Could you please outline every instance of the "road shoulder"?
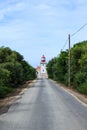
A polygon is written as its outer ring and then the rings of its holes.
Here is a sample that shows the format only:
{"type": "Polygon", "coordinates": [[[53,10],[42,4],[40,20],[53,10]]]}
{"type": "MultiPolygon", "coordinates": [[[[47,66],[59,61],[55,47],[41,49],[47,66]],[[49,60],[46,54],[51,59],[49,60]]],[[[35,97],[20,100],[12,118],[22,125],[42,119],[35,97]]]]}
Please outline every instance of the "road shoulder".
{"type": "Polygon", "coordinates": [[[29,81],[28,81],[19,88],[16,89],[15,92],[12,93],[5,98],[4,99],[0,99],[0,115],[6,113],[10,107],[16,100],[21,98],[21,97],[28,88],[31,87],[34,82],[36,82],[36,80],[31,81],[33,80],[29,81]]]}
{"type": "Polygon", "coordinates": [[[58,83],[55,81],[54,80],[55,83],[66,91],[74,97],[80,102],[87,107],[87,95],[81,94],[75,90],[71,88],[69,88],[66,86],[60,83],[58,83]]]}

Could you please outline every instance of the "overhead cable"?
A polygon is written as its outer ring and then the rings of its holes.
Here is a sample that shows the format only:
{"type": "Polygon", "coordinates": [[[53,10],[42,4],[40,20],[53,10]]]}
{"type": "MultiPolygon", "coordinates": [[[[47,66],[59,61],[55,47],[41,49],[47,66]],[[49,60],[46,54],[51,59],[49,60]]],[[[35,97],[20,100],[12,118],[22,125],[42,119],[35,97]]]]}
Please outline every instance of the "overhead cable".
{"type": "Polygon", "coordinates": [[[69,39],[67,39],[62,49],[63,50],[67,44],[68,40],[69,39]]]}
{"type": "Polygon", "coordinates": [[[87,25],[87,23],[84,24],[84,25],[79,28],[76,32],[71,35],[71,37],[75,35],[87,25]]]}

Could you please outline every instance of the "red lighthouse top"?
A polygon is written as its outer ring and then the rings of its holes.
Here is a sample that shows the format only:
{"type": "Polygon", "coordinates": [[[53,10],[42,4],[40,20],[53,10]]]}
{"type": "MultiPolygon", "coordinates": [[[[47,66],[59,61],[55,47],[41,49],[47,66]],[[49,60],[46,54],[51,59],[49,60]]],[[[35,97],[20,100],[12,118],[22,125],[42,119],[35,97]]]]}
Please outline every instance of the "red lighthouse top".
{"type": "Polygon", "coordinates": [[[46,57],[43,55],[42,54],[41,61],[42,63],[46,62],[46,57]]]}

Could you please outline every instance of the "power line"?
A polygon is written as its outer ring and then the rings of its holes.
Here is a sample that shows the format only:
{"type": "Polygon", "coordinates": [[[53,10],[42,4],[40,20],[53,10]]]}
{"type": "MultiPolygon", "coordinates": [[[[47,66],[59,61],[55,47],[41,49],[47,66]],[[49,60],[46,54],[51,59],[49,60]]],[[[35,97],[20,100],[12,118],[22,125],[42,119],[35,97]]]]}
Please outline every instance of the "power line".
{"type": "Polygon", "coordinates": [[[74,36],[75,35],[84,28],[87,24],[86,22],[83,26],[82,26],[75,32],[70,36],[70,35],[69,33],[68,38],[65,43],[62,49],[63,50],[67,44],[67,41],[69,43],[69,47],[68,56],[68,85],[70,88],[71,84],[71,68],[70,61],[71,63],[70,54],[70,37],[74,36]]]}
{"type": "Polygon", "coordinates": [[[62,49],[63,50],[67,44],[68,40],[69,39],[67,39],[62,49]]]}
{"type": "MultiPolygon", "coordinates": [[[[69,36],[72,37],[82,30],[87,24],[86,22],[83,26],[82,26],[75,32],[71,35],[69,36]]],[[[65,42],[65,44],[64,44],[62,49],[60,50],[63,50],[66,46],[68,42],[68,38],[65,42]]]]}
{"type": "Polygon", "coordinates": [[[75,35],[87,25],[87,23],[84,24],[84,25],[79,28],[76,32],[71,35],[71,37],[75,35]]]}

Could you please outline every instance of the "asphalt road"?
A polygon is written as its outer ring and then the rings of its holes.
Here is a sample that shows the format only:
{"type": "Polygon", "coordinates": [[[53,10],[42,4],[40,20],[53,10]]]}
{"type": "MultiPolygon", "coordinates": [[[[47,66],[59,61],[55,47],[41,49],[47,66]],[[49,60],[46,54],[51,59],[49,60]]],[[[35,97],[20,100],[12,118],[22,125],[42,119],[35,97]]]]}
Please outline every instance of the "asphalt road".
{"type": "Polygon", "coordinates": [[[4,114],[0,116],[0,130],[87,130],[87,107],[82,105],[81,103],[76,100],[76,99],[61,88],[56,84],[50,80],[48,79],[41,79],[34,83],[32,87],[26,90],[24,94],[17,100],[14,103],[10,108],[7,113],[4,114]]]}

